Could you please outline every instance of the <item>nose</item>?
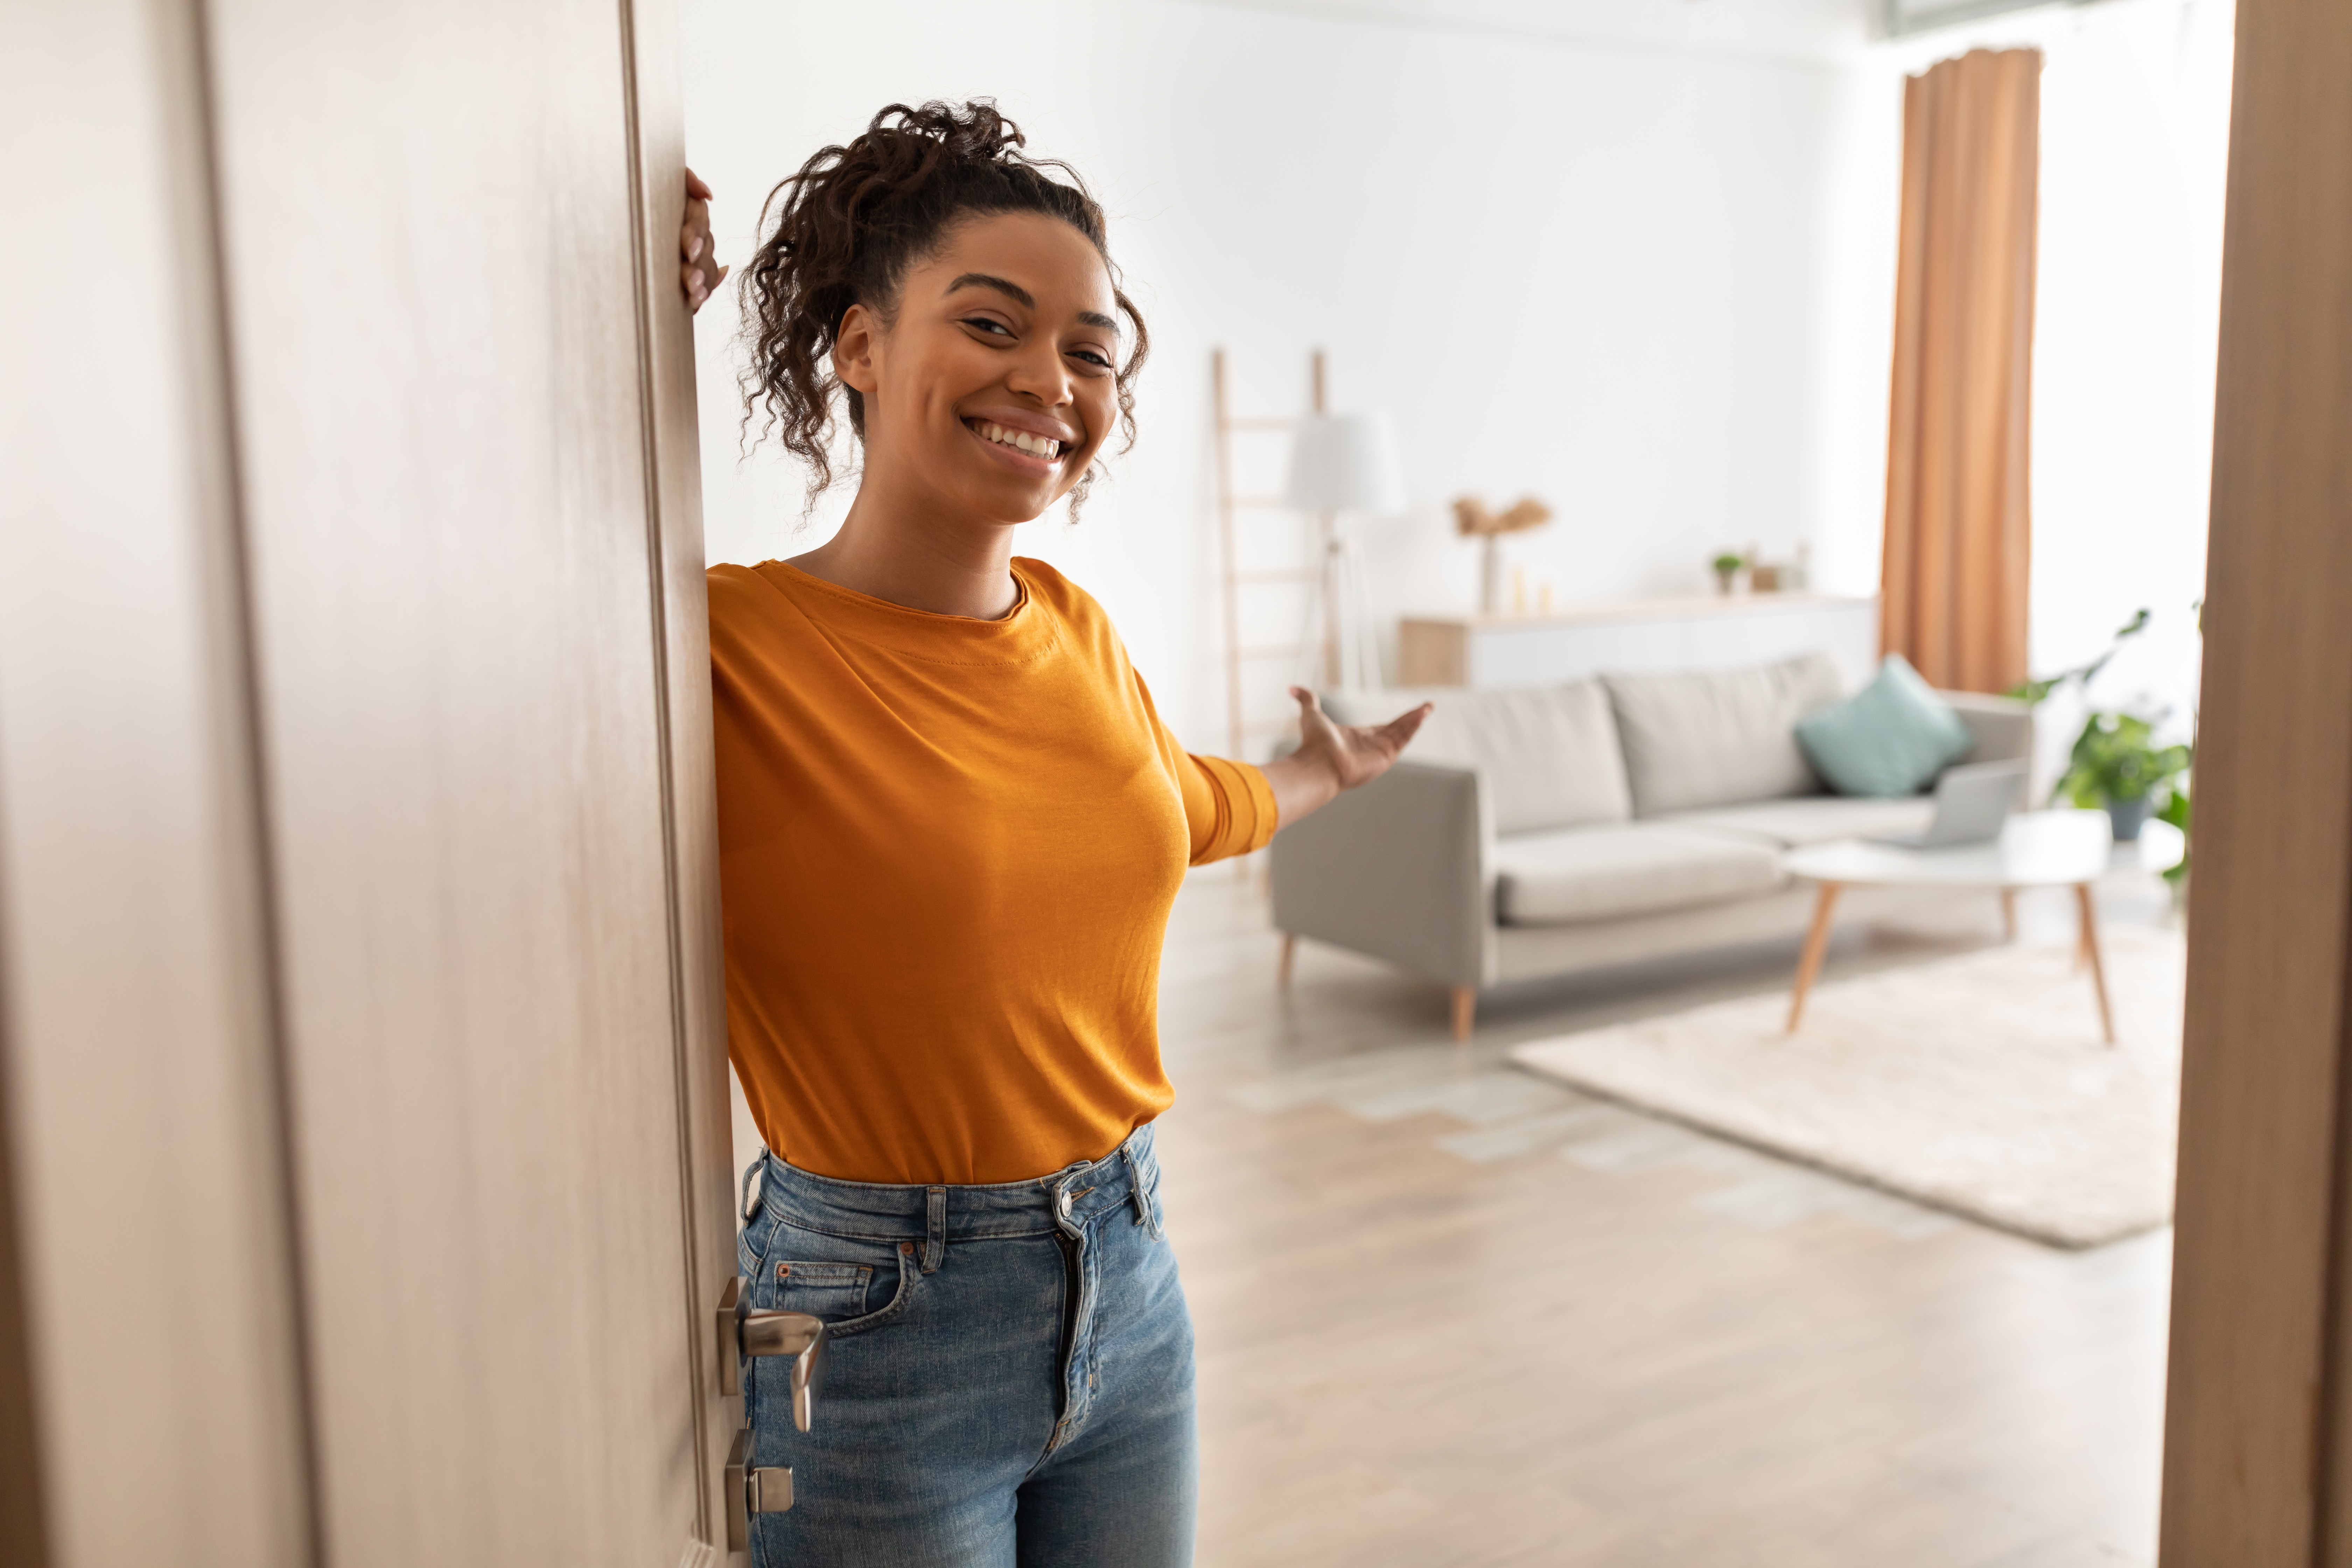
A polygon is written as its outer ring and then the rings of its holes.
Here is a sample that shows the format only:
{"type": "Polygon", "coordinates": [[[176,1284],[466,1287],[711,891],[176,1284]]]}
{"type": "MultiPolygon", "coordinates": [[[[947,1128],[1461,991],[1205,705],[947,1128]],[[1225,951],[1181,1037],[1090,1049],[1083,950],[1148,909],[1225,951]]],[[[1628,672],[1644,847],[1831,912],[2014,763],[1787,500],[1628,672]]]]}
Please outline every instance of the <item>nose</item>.
{"type": "Polygon", "coordinates": [[[1034,398],[1046,409],[1063,406],[1073,401],[1075,378],[1057,346],[1049,342],[1036,342],[1022,346],[1006,378],[1007,388],[1014,394],[1034,398]]]}

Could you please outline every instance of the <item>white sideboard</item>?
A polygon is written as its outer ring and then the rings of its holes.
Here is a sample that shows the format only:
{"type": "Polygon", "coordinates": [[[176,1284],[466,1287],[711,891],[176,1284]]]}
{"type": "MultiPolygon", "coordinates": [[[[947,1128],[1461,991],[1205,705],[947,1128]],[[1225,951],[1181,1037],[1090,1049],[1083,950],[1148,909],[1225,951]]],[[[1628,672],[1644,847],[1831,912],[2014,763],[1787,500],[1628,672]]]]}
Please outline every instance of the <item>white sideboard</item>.
{"type": "Polygon", "coordinates": [[[1850,690],[1867,681],[1878,661],[1878,605],[1874,597],[1768,594],[1595,605],[1546,616],[1403,619],[1399,626],[1399,683],[1403,686],[1463,686],[1489,689],[1559,684],[1607,671],[1645,672],[1740,666],[1821,649],[1836,659],[1850,690]]]}

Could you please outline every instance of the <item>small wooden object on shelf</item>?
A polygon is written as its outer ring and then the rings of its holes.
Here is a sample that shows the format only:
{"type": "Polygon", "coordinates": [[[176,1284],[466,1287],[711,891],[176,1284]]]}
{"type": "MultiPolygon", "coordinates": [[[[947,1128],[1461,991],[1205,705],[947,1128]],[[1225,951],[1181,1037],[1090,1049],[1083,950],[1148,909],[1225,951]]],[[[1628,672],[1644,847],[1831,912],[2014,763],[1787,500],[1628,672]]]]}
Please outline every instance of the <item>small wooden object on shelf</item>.
{"type": "Polygon", "coordinates": [[[1499,539],[1504,534],[1533,529],[1549,521],[1553,513],[1541,502],[1532,497],[1524,497],[1500,514],[1490,512],[1479,497],[1462,497],[1452,503],[1460,536],[1479,538],[1482,542],[1481,580],[1481,613],[1489,616],[1501,613],[1501,592],[1499,539]]]}

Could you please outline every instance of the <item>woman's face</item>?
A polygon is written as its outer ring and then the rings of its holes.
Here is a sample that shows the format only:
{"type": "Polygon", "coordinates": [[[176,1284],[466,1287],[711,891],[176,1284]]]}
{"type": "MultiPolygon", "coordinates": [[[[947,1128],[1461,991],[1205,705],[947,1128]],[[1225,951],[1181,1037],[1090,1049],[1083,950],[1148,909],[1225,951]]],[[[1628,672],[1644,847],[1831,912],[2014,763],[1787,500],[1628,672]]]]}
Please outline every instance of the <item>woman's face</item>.
{"type": "Polygon", "coordinates": [[[952,226],[937,255],[910,268],[902,281],[895,321],[887,327],[862,304],[847,311],[834,355],[836,374],[864,396],[866,479],[921,504],[950,506],[981,521],[1012,525],[1036,518],[1080,480],[1117,420],[1118,321],[1112,282],[1094,245],[1068,224],[1044,215],[1023,213],[972,217],[952,226]]]}

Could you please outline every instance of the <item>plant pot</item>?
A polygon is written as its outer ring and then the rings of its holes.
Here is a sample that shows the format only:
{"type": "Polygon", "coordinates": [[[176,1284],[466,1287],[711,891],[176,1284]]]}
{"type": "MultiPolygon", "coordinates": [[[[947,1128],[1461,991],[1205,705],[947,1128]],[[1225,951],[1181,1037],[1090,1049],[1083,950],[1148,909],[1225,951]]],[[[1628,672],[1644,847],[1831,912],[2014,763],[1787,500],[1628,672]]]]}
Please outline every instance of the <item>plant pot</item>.
{"type": "Polygon", "coordinates": [[[1719,595],[1728,596],[1734,593],[1736,584],[1737,568],[1727,570],[1717,568],[1715,572],[1718,586],[1719,595]]]}
{"type": "Polygon", "coordinates": [[[2146,797],[2128,800],[2111,800],[2105,806],[2110,817],[2113,836],[2117,842],[2132,842],[2137,839],[2151,813],[2151,802],[2146,797]]]}

